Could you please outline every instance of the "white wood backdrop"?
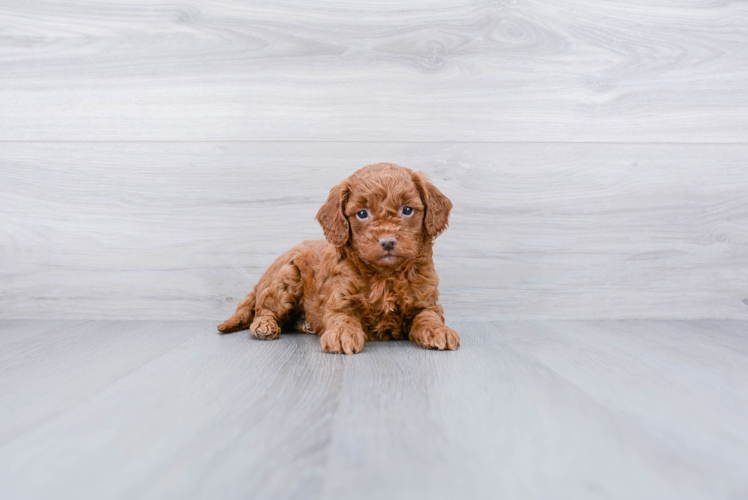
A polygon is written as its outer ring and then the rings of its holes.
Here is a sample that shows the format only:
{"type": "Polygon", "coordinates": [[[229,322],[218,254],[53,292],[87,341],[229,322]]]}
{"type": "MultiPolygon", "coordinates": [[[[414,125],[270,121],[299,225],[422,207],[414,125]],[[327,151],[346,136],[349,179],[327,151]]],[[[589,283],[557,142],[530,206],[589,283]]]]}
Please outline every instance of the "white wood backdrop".
{"type": "Polygon", "coordinates": [[[451,228],[437,242],[437,261],[448,318],[748,318],[748,3],[723,1],[429,1],[399,0],[370,2],[318,1],[105,1],[0,1],[0,318],[218,319],[229,314],[272,259],[298,240],[322,236],[313,216],[332,185],[362,165],[387,160],[427,172],[456,203],[451,228]]]}

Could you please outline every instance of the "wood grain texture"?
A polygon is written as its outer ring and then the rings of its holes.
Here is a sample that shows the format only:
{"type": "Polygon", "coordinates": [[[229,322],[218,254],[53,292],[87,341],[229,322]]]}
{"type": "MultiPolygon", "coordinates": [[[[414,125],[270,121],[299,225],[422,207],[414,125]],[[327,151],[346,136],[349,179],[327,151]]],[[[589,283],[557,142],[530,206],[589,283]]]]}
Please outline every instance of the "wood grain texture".
{"type": "Polygon", "coordinates": [[[448,319],[628,318],[748,318],[748,168],[748,145],[457,144],[281,143],[5,143],[0,146],[0,318],[216,319],[227,317],[275,257],[302,240],[323,237],[314,217],[331,187],[360,166],[389,160],[428,173],[455,204],[450,229],[437,241],[435,258],[448,319]]]}
{"type": "Polygon", "coordinates": [[[28,430],[78,404],[119,378],[125,376],[195,335],[195,327],[189,324],[180,329],[169,328],[167,323],[150,322],[142,325],[136,322],[27,321],[11,323],[4,323],[0,329],[0,439],[0,446],[28,430]],[[133,329],[138,332],[138,344],[132,344],[133,329]]]}
{"type": "MultiPolygon", "coordinates": [[[[122,375],[111,369],[112,381],[68,410],[0,445],[0,498],[55,498],[314,498],[322,483],[334,411],[339,393],[343,358],[322,354],[317,337],[289,338],[279,342],[254,343],[248,335],[218,335],[213,322],[162,324],[130,322],[128,350],[141,351],[154,334],[150,330],[159,328],[157,336],[180,337],[186,340],[139,369],[122,375]]],[[[22,395],[25,388],[52,382],[60,394],[75,393],[85,381],[71,378],[59,383],[57,371],[46,367],[71,363],[68,351],[39,352],[37,360],[21,365],[27,375],[22,380],[17,369],[0,374],[0,381],[13,381],[22,395]]],[[[113,342],[103,335],[90,338],[91,349],[105,349],[113,342]]],[[[100,364],[102,360],[81,363],[82,370],[100,364]]],[[[109,331],[108,322],[97,322],[100,332],[109,331]]],[[[47,396],[38,403],[56,404],[55,398],[47,396]]]]}
{"type": "Polygon", "coordinates": [[[456,352],[425,351],[407,342],[369,343],[361,354],[348,357],[322,354],[317,337],[289,333],[274,341],[259,341],[244,333],[219,336],[210,322],[65,322],[54,342],[40,342],[51,322],[0,322],[0,340],[9,332],[14,342],[0,345],[0,357],[16,361],[0,370],[4,401],[0,408],[0,435],[6,436],[13,408],[27,407],[28,394],[35,393],[38,407],[58,408],[29,427],[14,432],[0,444],[0,497],[13,499],[316,498],[342,499],[627,498],[742,499],[748,490],[748,321],[586,321],[452,322],[464,341],[456,352]],[[156,350],[146,363],[141,356],[156,337],[185,340],[166,350],[156,350]],[[98,355],[113,349],[139,363],[128,371],[98,355]],[[95,378],[109,381],[92,391],[95,378]],[[23,353],[19,350],[26,335],[29,340],[23,353]],[[58,405],[69,394],[70,405],[58,405]]]}
{"type": "Polygon", "coordinates": [[[5,2],[0,13],[0,140],[182,140],[447,141],[695,142],[745,143],[748,129],[748,4],[726,0],[603,2],[576,0],[561,4],[547,0],[521,1],[456,0],[360,2],[326,1],[190,1],[90,2],[78,0],[61,3],[49,1],[5,2]]]}

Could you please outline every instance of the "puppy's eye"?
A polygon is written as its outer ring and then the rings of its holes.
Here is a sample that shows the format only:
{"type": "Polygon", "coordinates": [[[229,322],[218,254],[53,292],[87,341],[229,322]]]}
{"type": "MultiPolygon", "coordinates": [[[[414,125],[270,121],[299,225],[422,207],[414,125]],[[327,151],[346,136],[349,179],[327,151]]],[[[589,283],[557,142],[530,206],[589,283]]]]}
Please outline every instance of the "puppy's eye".
{"type": "Polygon", "coordinates": [[[356,213],[357,218],[361,220],[367,219],[369,215],[367,210],[360,210],[360,211],[356,213]]]}
{"type": "Polygon", "coordinates": [[[414,211],[413,208],[412,208],[408,206],[404,206],[402,209],[402,211],[403,215],[408,216],[412,215],[413,211],[414,211]]]}

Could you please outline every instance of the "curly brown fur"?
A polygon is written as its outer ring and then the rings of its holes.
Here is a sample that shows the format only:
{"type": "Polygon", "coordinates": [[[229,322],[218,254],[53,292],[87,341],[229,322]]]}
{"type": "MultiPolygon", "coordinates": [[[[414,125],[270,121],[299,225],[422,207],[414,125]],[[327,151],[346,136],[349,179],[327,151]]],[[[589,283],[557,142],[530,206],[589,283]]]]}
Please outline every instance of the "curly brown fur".
{"type": "Polygon", "coordinates": [[[433,265],[432,250],[434,239],[446,229],[452,204],[423,174],[390,163],[382,163],[362,168],[332,189],[327,200],[316,215],[327,240],[306,241],[288,251],[272,264],[255,287],[239,305],[235,314],[217,328],[226,333],[248,328],[259,339],[277,339],[284,324],[291,324],[300,332],[318,334],[324,351],[350,354],[360,352],[366,341],[410,338],[414,342],[426,348],[455,350],[460,346],[459,334],[444,324],[443,309],[438,303],[438,278],[433,265]]]}

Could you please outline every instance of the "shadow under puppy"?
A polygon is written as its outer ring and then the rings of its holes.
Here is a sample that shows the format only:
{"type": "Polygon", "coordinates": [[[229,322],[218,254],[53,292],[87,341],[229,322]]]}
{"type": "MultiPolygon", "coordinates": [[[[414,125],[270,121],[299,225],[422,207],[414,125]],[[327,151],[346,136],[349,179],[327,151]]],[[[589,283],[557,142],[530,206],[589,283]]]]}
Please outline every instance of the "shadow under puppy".
{"type": "Polygon", "coordinates": [[[217,327],[219,331],[226,333],[248,328],[259,339],[279,338],[283,324],[292,324],[300,332],[320,335],[323,351],[349,354],[361,352],[366,341],[408,338],[425,348],[457,350],[460,343],[459,334],[444,324],[443,309],[438,303],[438,279],[432,260],[433,240],[447,228],[452,202],[420,173],[388,162],[362,168],[333,188],[316,217],[323,228],[326,240],[306,241],[294,247],[277,259],[263,275],[254,289],[240,302],[234,315],[217,327]]]}

